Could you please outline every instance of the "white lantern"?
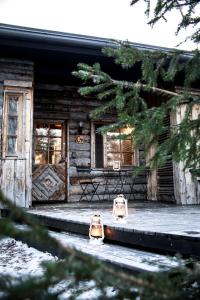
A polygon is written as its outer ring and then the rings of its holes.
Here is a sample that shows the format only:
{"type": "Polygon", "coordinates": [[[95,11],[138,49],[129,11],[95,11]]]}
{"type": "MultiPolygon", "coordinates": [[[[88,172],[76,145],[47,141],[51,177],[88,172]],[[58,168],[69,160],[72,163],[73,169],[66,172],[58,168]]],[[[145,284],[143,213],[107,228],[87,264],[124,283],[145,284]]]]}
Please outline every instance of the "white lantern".
{"type": "Polygon", "coordinates": [[[104,234],[104,228],[102,219],[99,213],[95,213],[92,217],[91,220],[90,227],[89,231],[90,243],[99,245],[102,244],[103,244],[104,234]]]}
{"type": "Polygon", "coordinates": [[[128,210],[127,201],[122,194],[120,194],[114,199],[113,206],[113,217],[115,222],[120,223],[125,223],[127,222],[128,214],[128,210]]]}
{"type": "Polygon", "coordinates": [[[120,169],[120,161],[113,161],[113,170],[115,171],[119,171],[120,169]]]}

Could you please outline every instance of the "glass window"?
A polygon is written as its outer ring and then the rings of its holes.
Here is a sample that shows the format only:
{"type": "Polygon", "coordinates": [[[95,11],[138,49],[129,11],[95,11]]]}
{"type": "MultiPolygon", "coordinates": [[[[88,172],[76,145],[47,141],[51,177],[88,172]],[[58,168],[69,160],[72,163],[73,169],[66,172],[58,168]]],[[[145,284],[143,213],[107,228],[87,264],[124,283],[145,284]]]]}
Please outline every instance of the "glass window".
{"type": "Polygon", "coordinates": [[[19,113],[21,116],[21,112],[19,112],[19,106],[20,96],[16,95],[7,95],[7,136],[6,151],[6,155],[17,155],[18,153],[18,139],[19,121],[19,113]]]}
{"type": "Polygon", "coordinates": [[[132,129],[128,128],[122,128],[120,129],[116,129],[116,130],[112,132],[108,132],[106,135],[106,148],[107,162],[107,166],[112,167],[113,165],[113,161],[119,161],[121,166],[129,166],[133,165],[133,149],[132,140],[130,136],[123,136],[123,139],[120,139],[120,136],[129,134],[130,133],[132,129]]]}
{"type": "Polygon", "coordinates": [[[48,122],[42,123],[44,122],[37,122],[35,125],[34,136],[35,158],[35,164],[58,164],[62,159],[62,137],[63,127],[61,122],[48,122]]]}
{"type": "Polygon", "coordinates": [[[102,126],[95,124],[95,161],[96,167],[112,167],[114,161],[119,161],[121,166],[130,166],[134,165],[134,151],[132,138],[127,134],[130,134],[132,130],[130,127],[117,129],[111,132],[107,132],[103,138],[101,134],[97,133],[97,129],[102,126]],[[124,139],[119,139],[121,135],[124,139]],[[122,136],[124,135],[128,135],[126,136],[122,136]]]}

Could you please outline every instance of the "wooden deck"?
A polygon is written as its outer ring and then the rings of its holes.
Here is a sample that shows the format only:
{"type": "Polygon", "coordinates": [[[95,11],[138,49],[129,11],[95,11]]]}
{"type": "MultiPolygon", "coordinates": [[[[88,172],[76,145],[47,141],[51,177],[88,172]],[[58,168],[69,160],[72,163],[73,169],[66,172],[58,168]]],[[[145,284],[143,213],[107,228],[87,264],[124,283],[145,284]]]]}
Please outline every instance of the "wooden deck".
{"type": "Polygon", "coordinates": [[[88,236],[89,225],[92,214],[97,211],[101,213],[104,221],[105,229],[106,242],[118,243],[122,245],[128,245],[133,248],[137,247],[150,250],[155,252],[172,253],[179,253],[183,255],[191,255],[200,257],[200,207],[197,206],[185,207],[145,201],[146,202],[131,202],[129,205],[129,216],[127,224],[114,224],[112,218],[112,204],[108,202],[106,203],[89,203],[43,206],[38,206],[32,209],[28,210],[31,214],[35,215],[41,222],[50,227],[73,233],[80,234],[88,236]]]}

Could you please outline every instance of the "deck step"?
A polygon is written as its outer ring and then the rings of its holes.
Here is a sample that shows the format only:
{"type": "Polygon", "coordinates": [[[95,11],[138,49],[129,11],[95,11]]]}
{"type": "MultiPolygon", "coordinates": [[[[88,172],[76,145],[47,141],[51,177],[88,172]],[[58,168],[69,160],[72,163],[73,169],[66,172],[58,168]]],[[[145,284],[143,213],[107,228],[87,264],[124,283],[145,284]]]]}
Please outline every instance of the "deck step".
{"type": "Polygon", "coordinates": [[[57,239],[63,246],[67,246],[72,247],[77,249],[84,253],[91,255],[105,262],[122,269],[128,271],[132,273],[151,272],[166,271],[170,269],[176,267],[182,262],[175,257],[169,257],[162,255],[140,250],[138,250],[121,246],[104,243],[103,245],[92,245],[89,241],[89,237],[77,235],[65,232],[56,232],[50,231],[51,236],[57,239]]]}
{"type": "MultiPolygon", "coordinates": [[[[113,224],[112,222],[108,222],[104,225],[105,231],[105,240],[112,243],[116,243],[123,244],[124,246],[128,245],[129,247],[146,249],[150,251],[159,253],[161,252],[170,254],[177,253],[184,255],[191,256],[200,257],[200,231],[181,231],[165,232],[157,230],[153,231],[145,229],[137,229],[128,224],[123,225],[113,224]]],[[[74,215],[68,215],[64,213],[44,211],[29,211],[29,213],[35,216],[43,224],[53,229],[57,229],[76,234],[88,236],[89,226],[89,218],[83,217],[81,219],[81,212],[79,215],[79,212],[74,210],[74,215]]]]}

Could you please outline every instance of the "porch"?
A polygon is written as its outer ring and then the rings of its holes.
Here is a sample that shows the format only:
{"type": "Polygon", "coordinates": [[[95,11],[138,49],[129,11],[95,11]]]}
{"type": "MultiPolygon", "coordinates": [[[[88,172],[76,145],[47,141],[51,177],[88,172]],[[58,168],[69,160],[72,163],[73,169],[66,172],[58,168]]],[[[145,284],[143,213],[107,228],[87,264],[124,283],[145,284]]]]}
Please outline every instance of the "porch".
{"type": "Polygon", "coordinates": [[[142,201],[132,201],[128,203],[129,212],[127,224],[117,224],[113,222],[112,215],[112,202],[107,201],[102,203],[74,203],[51,205],[37,205],[27,211],[35,216],[44,224],[53,229],[84,235],[88,238],[89,226],[92,215],[97,211],[102,215],[105,232],[105,243],[117,243],[126,247],[127,246],[134,248],[140,248],[159,253],[179,253],[185,255],[191,255],[199,257],[200,237],[200,225],[199,227],[200,210],[199,206],[177,206],[173,204],[166,204],[158,202],[142,201]]]}
{"type": "Polygon", "coordinates": [[[32,199],[33,203],[69,202],[109,200],[114,198],[118,194],[124,194],[127,199],[132,200],[158,200],[175,202],[174,191],[173,164],[170,158],[165,165],[157,170],[149,170],[137,176],[133,174],[134,168],[145,164],[146,160],[143,149],[134,149],[133,145],[134,141],[129,138],[122,141],[116,139],[117,135],[131,129],[129,128],[122,128],[114,132],[102,135],[96,131],[102,126],[114,122],[116,118],[115,112],[111,111],[103,116],[99,119],[91,120],[89,115],[92,110],[103,104],[93,97],[89,98],[82,98],[77,91],[77,87],[51,83],[45,84],[37,82],[34,88],[33,136],[33,159],[32,164],[33,168],[32,183],[32,199]],[[113,166],[115,163],[119,163],[118,169],[114,171],[113,166]]]}

